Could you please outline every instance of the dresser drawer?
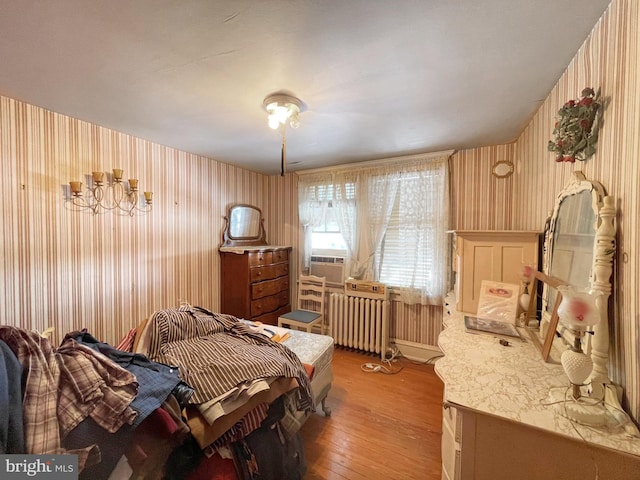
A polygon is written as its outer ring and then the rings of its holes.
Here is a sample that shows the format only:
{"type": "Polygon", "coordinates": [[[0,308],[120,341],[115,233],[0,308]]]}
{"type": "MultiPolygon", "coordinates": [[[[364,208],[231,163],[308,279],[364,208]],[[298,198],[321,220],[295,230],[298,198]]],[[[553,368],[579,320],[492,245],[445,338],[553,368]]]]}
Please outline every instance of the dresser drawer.
{"type": "Polygon", "coordinates": [[[273,258],[272,252],[249,252],[248,255],[248,262],[250,267],[269,265],[273,262],[272,258],[273,258]]]}
{"type": "Polygon", "coordinates": [[[284,314],[288,313],[292,311],[290,304],[287,304],[272,312],[266,313],[257,317],[253,317],[253,320],[272,325],[278,325],[278,317],[284,314]]]}
{"type": "Polygon", "coordinates": [[[272,259],[273,263],[284,262],[288,262],[289,258],[289,251],[287,250],[280,250],[272,252],[272,259]]]}
{"type": "Polygon", "coordinates": [[[251,302],[251,317],[253,318],[276,310],[279,308],[289,304],[289,294],[288,289],[274,295],[261,298],[251,302]]]}
{"type": "Polygon", "coordinates": [[[228,313],[240,318],[251,319],[260,319],[263,323],[276,324],[280,311],[286,312],[291,311],[291,282],[290,253],[291,247],[272,247],[265,245],[256,247],[250,246],[242,252],[221,250],[221,313],[228,313]]]}
{"type": "Polygon", "coordinates": [[[289,277],[282,277],[280,278],[256,283],[251,285],[251,296],[252,300],[258,299],[276,294],[280,292],[289,290],[289,277]]]}
{"type": "Polygon", "coordinates": [[[255,282],[272,279],[289,275],[289,263],[281,263],[265,266],[255,267],[251,268],[250,274],[250,278],[251,282],[255,282]]]}

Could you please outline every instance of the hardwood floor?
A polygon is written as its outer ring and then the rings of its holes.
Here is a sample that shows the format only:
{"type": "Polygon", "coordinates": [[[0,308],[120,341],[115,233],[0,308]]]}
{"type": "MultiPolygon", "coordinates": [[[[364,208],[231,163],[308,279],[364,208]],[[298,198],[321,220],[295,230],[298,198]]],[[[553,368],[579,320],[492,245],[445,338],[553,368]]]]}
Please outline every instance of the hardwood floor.
{"type": "Polygon", "coordinates": [[[333,364],[334,381],[326,403],[332,410],[331,417],[325,417],[320,408],[307,421],[301,430],[308,470],[304,480],[368,480],[372,479],[423,480],[441,480],[441,432],[443,385],[435,373],[432,365],[419,365],[403,358],[393,365],[394,370],[402,366],[404,370],[394,375],[362,372],[361,365],[367,362],[378,363],[380,358],[337,348],[334,353],[333,364]]]}

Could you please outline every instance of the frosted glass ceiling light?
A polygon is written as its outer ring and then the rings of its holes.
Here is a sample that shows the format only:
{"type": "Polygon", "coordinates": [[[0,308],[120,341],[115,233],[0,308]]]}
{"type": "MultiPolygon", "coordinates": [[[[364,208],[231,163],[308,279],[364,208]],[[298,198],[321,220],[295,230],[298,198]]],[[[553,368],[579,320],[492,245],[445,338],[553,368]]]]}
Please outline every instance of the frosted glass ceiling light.
{"type": "Polygon", "coordinates": [[[300,126],[299,118],[299,114],[302,108],[302,103],[298,98],[285,94],[282,93],[269,96],[264,100],[263,105],[268,114],[268,123],[269,127],[275,130],[280,129],[282,134],[281,165],[281,175],[284,175],[286,163],[286,130],[287,124],[292,128],[296,129],[300,126]]]}
{"type": "Polygon", "coordinates": [[[286,126],[287,121],[292,128],[297,128],[299,125],[299,115],[302,103],[298,98],[284,94],[276,94],[268,97],[264,100],[264,107],[268,114],[268,122],[271,129],[276,129],[282,126],[286,126]]]}

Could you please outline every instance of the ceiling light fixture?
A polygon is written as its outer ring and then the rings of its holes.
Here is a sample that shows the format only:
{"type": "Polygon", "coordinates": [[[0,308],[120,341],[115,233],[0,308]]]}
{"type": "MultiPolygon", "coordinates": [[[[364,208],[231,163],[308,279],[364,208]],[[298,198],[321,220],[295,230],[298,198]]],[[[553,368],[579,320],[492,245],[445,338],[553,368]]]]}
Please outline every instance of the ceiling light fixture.
{"type": "Polygon", "coordinates": [[[281,176],[284,176],[286,168],[286,130],[287,124],[292,128],[298,128],[300,124],[299,119],[299,115],[302,109],[302,103],[297,97],[282,93],[271,95],[264,99],[263,105],[268,114],[268,121],[269,127],[275,130],[280,130],[282,135],[281,162],[281,176]]]}

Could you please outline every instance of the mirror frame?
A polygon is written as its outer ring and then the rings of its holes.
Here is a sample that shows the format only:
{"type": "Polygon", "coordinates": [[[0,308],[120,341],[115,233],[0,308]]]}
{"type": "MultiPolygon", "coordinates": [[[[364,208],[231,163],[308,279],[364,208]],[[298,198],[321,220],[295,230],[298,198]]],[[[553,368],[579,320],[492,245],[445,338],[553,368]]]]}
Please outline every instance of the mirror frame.
{"type": "Polygon", "coordinates": [[[264,220],[261,209],[249,204],[238,204],[228,207],[227,214],[224,218],[225,220],[225,228],[223,234],[223,240],[222,247],[254,246],[267,245],[266,238],[266,233],[264,227],[264,220]],[[259,216],[258,229],[257,235],[253,236],[234,236],[230,233],[234,230],[231,222],[234,210],[242,208],[251,209],[257,211],[259,216]]]}
{"type": "MultiPolygon", "coordinates": [[[[555,201],[554,208],[549,218],[548,225],[545,230],[543,264],[542,271],[548,276],[552,276],[551,268],[553,263],[555,242],[556,238],[556,227],[558,224],[558,217],[563,201],[572,196],[581,194],[586,191],[591,193],[591,206],[594,214],[595,222],[593,226],[594,240],[592,252],[592,261],[589,271],[590,278],[589,285],[591,285],[591,280],[595,263],[597,227],[600,222],[599,213],[603,203],[603,199],[605,195],[604,189],[600,183],[596,182],[588,181],[581,171],[574,171],[569,181],[558,194],[555,201]]],[[[549,301],[549,286],[545,284],[542,299],[542,322],[541,326],[546,326],[547,320],[551,315],[549,301]]]]}
{"type": "MultiPolygon", "coordinates": [[[[553,258],[554,236],[557,217],[561,202],[567,197],[589,190],[592,195],[592,205],[595,215],[595,230],[593,254],[589,284],[592,292],[596,294],[596,303],[600,318],[597,325],[593,329],[593,333],[587,352],[591,355],[594,365],[591,382],[594,389],[603,388],[603,384],[610,383],[608,372],[609,344],[609,325],[608,304],[612,289],[613,258],[615,253],[616,218],[615,198],[607,196],[603,187],[600,183],[587,180],[582,171],[574,171],[571,179],[557,197],[552,215],[545,236],[543,270],[546,275],[550,275],[549,269],[553,258]]],[[[548,289],[553,287],[545,284],[543,289],[542,306],[542,318],[540,332],[543,338],[553,336],[554,332],[547,332],[553,312],[549,312],[548,303],[548,289]]]]}
{"type": "MultiPolygon", "coordinates": [[[[598,215],[604,196],[604,190],[599,183],[586,181],[581,174],[573,175],[571,182],[560,192],[557,198],[555,207],[550,219],[545,239],[545,251],[550,253],[544,257],[543,271],[548,275],[560,278],[567,285],[571,285],[579,289],[587,289],[591,287],[590,282],[594,264],[598,215]],[[564,261],[560,251],[566,254],[571,251],[569,262],[564,261]],[[561,243],[561,239],[565,239],[565,244],[561,243]],[[558,222],[561,217],[563,222],[558,222]]],[[[543,296],[543,313],[551,314],[551,303],[555,303],[548,286],[543,296]]]]}
{"type": "Polygon", "coordinates": [[[497,178],[507,178],[513,174],[514,170],[514,164],[510,161],[506,160],[502,160],[497,162],[493,164],[491,171],[493,176],[497,178]]]}

